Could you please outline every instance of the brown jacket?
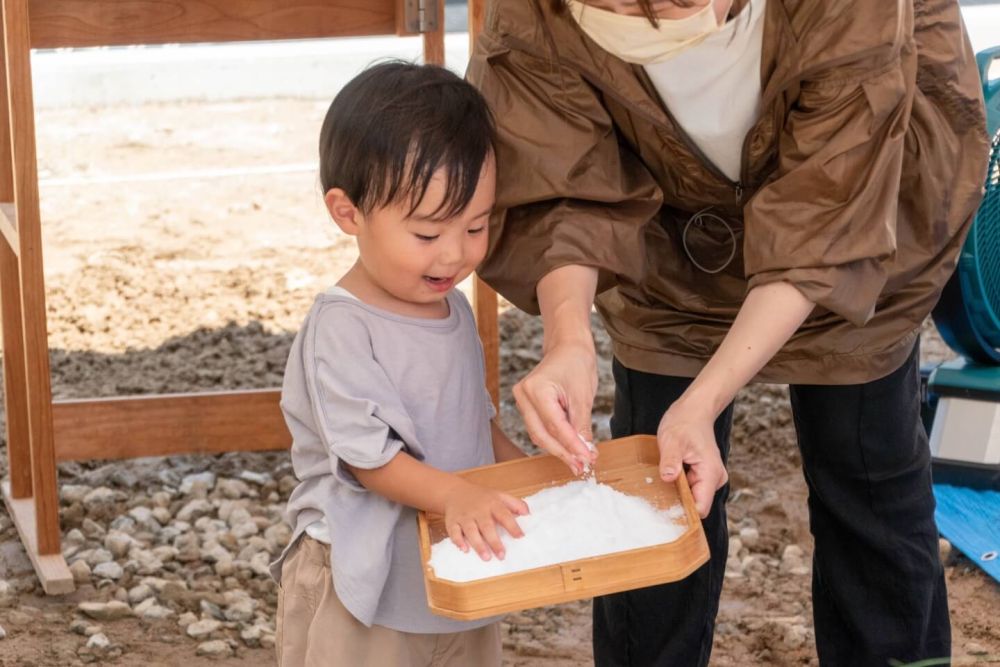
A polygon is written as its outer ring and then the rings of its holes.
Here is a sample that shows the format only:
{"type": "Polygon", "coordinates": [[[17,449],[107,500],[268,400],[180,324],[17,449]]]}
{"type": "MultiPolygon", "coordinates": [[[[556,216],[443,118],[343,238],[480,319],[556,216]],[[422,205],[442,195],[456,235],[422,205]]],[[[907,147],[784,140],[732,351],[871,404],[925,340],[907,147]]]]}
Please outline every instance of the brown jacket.
{"type": "Polygon", "coordinates": [[[661,103],[644,70],[608,54],[585,36],[568,13],[554,10],[551,0],[494,0],[467,74],[491,103],[499,126],[498,210],[492,222],[490,251],[480,275],[521,309],[537,313],[536,284],[549,270],[579,263],[600,268],[598,307],[614,340],[614,353],[628,368],[693,377],[720,344],[750,287],[776,281],[790,281],[818,306],[814,313],[757,378],[765,382],[858,383],[887,375],[902,362],[952,270],[982,190],[988,153],[981,85],[956,0],[770,0],[765,4],[761,112],[744,143],[740,183],[732,182],[703,157],[661,103]],[[729,222],[707,219],[686,225],[694,213],[705,210],[729,222]]]}

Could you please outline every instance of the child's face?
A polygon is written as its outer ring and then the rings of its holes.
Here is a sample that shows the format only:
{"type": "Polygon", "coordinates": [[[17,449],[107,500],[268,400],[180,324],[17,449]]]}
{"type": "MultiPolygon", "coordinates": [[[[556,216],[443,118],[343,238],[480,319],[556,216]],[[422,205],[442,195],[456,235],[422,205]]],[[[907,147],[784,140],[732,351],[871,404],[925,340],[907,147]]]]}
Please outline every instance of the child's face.
{"type": "Polygon", "coordinates": [[[355,209],[356,223],[353,230],[342,224],[334,207],[330,209],[341,228],[356,235],[360,255],[357,269],[361,269],[359,278],[370,285],[384,308],[396,306],[439,309],[449,291],[472,273],[485,256],[488,241],[487,222],[495,201],[495,165],[492,155],[485,163],[476,191],[466,209],[454,217],[445,219],[431,219],[444,197],[446,186],[444,171],[434,174],[423,199],[412,214],[407,215],[410,207],[406,202],[390,204],[365,215],[355,209]]]}

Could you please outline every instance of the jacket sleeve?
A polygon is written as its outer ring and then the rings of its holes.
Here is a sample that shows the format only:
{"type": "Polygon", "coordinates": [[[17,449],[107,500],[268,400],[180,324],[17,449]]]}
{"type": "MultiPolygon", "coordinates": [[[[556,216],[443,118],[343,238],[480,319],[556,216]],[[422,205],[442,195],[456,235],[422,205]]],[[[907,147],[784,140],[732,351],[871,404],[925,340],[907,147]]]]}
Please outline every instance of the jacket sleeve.
{"type": "Polygon", "coordinates": [[[598,292],[606,290],[619,281],[639,282],[645,268],[644,227],[658,212],[663,194],[639,158],[621,140],[597,93],[579,74],[554,62],[501,46],[486,32],[478,40],[466,77],[481,90],[493,109],[498,129],[498,168],[497,207],[490,225],[490,249],[478,273],[494,288],[522,310],[538,314],[536,284],[545,274],[562,266],[576,264],[596,267],[599,271],[598,292]]]}
{"type": "Polygon", "coordinates": [[[888,278],[886,263],[892,260],[896,247],[896,216],[906,131],[912,102],[912,87],[905,84],[912,59],[902,59],[897,55],[866,71],[863,62],[822,69],[804,81],[779,136],[777,170],[745,207],[745,266],[750,288],[775,281],[789,281],[813,302],[861,327],[874,315],[876,302],[888,278]]]}

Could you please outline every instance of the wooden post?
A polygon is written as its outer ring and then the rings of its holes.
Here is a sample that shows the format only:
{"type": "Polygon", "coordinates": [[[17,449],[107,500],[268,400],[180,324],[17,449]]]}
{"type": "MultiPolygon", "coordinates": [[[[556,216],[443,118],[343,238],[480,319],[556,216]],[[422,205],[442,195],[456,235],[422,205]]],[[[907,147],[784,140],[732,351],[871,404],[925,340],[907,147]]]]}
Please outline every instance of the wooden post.
{"type": "MultiPolygon", "coordinates": [[[[474,280],[473,295],[473,305],[477,326],[484,350],[487,387],[495,406],[499,411],[499,339],[498,316],[498,298],[496,292],[477,276],[474,280]]],[[[474,52],[476,38],[484,26],[486,0],[468,0],[468,7],[470,54],[474,52]]]]}
{"type": "MultiPolygon", "coordinates": [[[[2,18],[0,18],[0,224],[5,231],[0,240],[0,316],[2,323],[7,451],[12,497],[25,498],[32,496],[32,484],[30,460],[30,435],[28,421],[19,271],[17,225],[14,210],[13,160],[11,146],[10,101],[7,83],[7,60],[2,18]]],[[[0,3],[0,17],[4,8],[0,3]]]]}
{"type": "Polygon", "coordinates": [[[0,252],[0,272],[5,352],[23,360],[21,366],[5,355],[4,374],[8,399],[8,419],[15,417],[15,423],[8,423],[8,451],[11,457],[11,480],[2,485],[3,498],[44,590],[51,596],[74,591],[73,578],[59,550],[59,496],[52,422],[52,388],[49,373],[49,349],[45,318],[45,283],[42,267],[42,233],[38,201],[38,167],[35,155],[35,123],[31,84],[31,50],[27,0],[1,0],[4,62],[5,137],[1,151],[11,166],[3,180],[3,195],[13,195],[13,206],[7,204],[2,211],[4,238],[0,252]]]}
{"type": "Polygon", "coordinates": [[[33,478],[32,489],[35,502],[37,550],[39,554],[58,554],[60,550],[57,485],[52,422],[51,391],[47,339],[46,316],[42,255],[30,55],[29,22],[27,0],[3,0],[3,11],[13,170],[14,199],[17,230],[20,243],[19,254],[21,303],[25,357],[28,417],[33,478]]]}
{"type": "Polygon", "coordinates": [[[485,18],[486,0],[468,0],[468,16],[469,24],[470,54],[475,45],[475,39],[483,29],[485,18]]]}
{"type": "Polygon", "coordinates": [[[434,30],[423,33],[423,51],[425,63],[443,66],[445,65],[445,39],[444,18],[445,0],[435,0],[432,5],[436,13],[436,19],[434,23],[436,27],[434,30]]]}
{"type": "Polygon", "coordinates": [[[498,300],[496,292],[476,275],[473,287],[473,309],[484,351],[487,388],[493,401],[495,407],[499,412],[499,337],[498,314],[498,300]]]}

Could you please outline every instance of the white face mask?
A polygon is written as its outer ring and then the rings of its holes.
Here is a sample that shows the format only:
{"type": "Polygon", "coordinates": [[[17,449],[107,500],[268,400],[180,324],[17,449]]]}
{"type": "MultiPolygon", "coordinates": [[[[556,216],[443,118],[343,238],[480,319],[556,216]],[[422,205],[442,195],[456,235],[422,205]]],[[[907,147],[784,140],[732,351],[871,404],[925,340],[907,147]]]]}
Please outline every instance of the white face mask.
{"type": "Polygon", "coordinates": [[[670,59],[683,50],[697,44],[721,27],[716,18],[714,2],[710,0],[706,6],[686,18],[671,20],[662,18],[658,20],[659,27],[654,27],[645,16],[629,16],[583,4],[577,0],[569,0],[570,11],[584,33],[605,50],[626,62],[643,65],[655,64],[670,59]]]}

